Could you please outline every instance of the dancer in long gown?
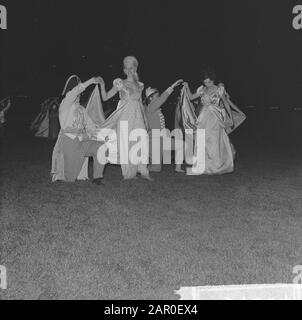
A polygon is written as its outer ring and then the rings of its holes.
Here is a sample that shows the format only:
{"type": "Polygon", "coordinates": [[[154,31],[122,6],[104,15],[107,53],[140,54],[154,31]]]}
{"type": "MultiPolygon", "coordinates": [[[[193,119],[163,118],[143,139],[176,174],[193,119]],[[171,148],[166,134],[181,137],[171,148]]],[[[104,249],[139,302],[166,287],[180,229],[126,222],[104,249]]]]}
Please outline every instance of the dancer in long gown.
{"type": "Polygon", "coordinates": [[[93,140],[95,132],[89,129],[89,124],[86,115],[85,108],[80,105],[80,95],[89,86],[93,84],[99,84],[102,78],[93,78],[83,83],[82,84],[78,76],[71,76],[67,82],[63,94],[65,97],[62,102],[59,109],[59,117],[61,129],[53,152],[51,173],[52,177],[52,181],[60,181],[73,182],[78,179],[86,157],[94,157],[94,175],[93,184],[102,185],[102,182],[104,166],[98,162],[97,157],[98,150],[103,143],[99,142],[93,140]]]}
{"type": "MultiPolygon", "coordinates": [[[[114,80],[112,89],[106,93],[104,81],[101,84],[101,92],[103,100],[106,101],[110,99],[119,93],[120,99],[116,111],[102,124],[101,128],[106,128],[114,130],[117,134],[117,140],[118,150],[120,150],[123,155],[127,155],[126,161],[121,162],[122,174],[125,180],[132,179],[136,179],[138,172],[142,178],[152,181],[147,167],[148,163],[148,153],[145,161],[140,161],[137,163],[133,163],[129,157],[129,152],[135,143],[135,142],[129,140],[129,134],[136,129],[145,129],[146,134],[142,139],[141,144],[145,146],[147,151],[149,147],[148,142],[148,123],[142,101],[142,93],[144,88],[144,84],[140,82],[137,72],[138,62],[136,58],[132,56],[129,56],[124,59],[124,72],[127,77],[125,80],[119,79],[114,80]],[[121,127],[121,122],[127,122],[128,126],[128,134],[124,135],[120,135],[121,127]]],[[[119,153],[118,158],[121,159],[121,154],[119,153]]]]}
{"type": "MultiPolygon", "coordinates": [[[[226,96],[224,87],[215,85],[215,72],[209,69],[203,72],[203,79],[204,85],[198,88],[196,94],[192,94],[187,83],[185,84],[190,99],[193,100],[200,98],[203,106],[197,120],[197,129],[205,129],[205,168],[204,172],[195,173],[189,169],[188,173],[189,175],[200,174],[222,174],[234,172],[234,152],[228,135],[226,131],[228,127],[234,126],[232,114],[229,103],[226,96]],[[227,116],[228,113],[228,122],[226,122],[227,116]],[[222,100],[223,105],[219,104],[222,100]]],[[[196,140],[195,146],[197,146],[197,142],[196,140]]]]}

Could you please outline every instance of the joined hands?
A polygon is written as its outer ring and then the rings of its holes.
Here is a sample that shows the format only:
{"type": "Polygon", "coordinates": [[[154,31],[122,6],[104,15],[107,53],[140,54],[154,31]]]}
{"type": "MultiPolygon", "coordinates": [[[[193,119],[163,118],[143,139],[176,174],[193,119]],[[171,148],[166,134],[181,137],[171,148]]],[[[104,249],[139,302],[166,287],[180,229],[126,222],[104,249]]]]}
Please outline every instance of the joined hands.
{"type": "Polygon", "coordinates": [[[104,83],[104,82],[103,78],[99,76],[100,77],[95,77],[94,79],[94,83],[97,84],[103,85],[104,83]]]}
{"type": "Polygon", "coordinates": [[[171,87],[174,89],[176,87],[182,83],[183,83],[183,82],[182,78],[181,80],[176,81],[171,87]]]}

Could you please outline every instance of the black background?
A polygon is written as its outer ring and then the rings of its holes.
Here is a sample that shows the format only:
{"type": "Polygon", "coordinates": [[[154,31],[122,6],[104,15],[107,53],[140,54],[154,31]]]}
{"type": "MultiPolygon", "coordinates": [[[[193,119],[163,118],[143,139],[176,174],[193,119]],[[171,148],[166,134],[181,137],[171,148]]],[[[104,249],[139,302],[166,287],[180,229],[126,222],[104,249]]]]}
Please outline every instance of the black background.
{"type": "Polygon", "coordinates": [[[231,95],[239,106],[254,105],[263,108],[270,107],[291,108],[302,105],[302,30],[295,30],[292,26],[294,4],[302,4],[301,0],[257,1],[202,1],[116,1],[107,1],[93,0],[82,1],[60,0],[12,0],[0,2],[8,7],[8,30],[1,30],[1,96],[13,93],[19,93],[35,97],[39,101],[51,96],[60,95],[66,79],[71,74],[78,73],[83,80],[95,75],[104,76],[108,90],[114,78],[122,75],[122,60],[125,55],[134,54],[140,61],[139,73],[143,83],[164,89],[179,78],[183,78],[189,82],[193,91],[200,83],[200,70],[206,66],[213,66],[217,71],[218,79],[223,81],[231,95]]]}

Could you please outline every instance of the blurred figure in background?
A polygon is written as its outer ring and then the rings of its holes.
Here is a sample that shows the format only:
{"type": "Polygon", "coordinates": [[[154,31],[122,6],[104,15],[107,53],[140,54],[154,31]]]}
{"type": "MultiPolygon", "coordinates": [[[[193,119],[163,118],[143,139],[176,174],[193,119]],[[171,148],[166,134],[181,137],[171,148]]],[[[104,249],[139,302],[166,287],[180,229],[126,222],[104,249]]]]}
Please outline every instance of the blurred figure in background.
{"type": "Polygon", "coordinates": [[[59,118],[58,114],[59,104],[59,99],[55,97],[47,99],[43,102],[41,106],[41,110],[37,117],[33,120],[31,124],[30,129],[35,135],[35,137],[46,138],[50,140],[55,140],[58,136],[60,129],[59,118]]]}
{"type": "Polygon", "coordinates": [[[0,101],[0,138],[3,138],[5,133],[6,121],[6,112],[10,109],[11,105],[11,98],[8,96],[0,101]]]}

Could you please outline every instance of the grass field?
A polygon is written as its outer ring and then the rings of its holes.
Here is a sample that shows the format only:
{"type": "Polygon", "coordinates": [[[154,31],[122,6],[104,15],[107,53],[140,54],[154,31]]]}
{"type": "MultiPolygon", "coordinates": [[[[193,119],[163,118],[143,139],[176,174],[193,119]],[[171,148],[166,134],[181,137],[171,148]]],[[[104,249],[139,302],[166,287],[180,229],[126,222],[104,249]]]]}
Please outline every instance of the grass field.
{"type": "Polygon", "coordinates": [[[1,299],[179,299],[173,292],[183,286],[190,286],[277,283],[291,283],[293,278],[292,270],[295,265],[302,265],[302,175],[301,154],[289,149],[249,147],[243,142],[235,143],[239,153],[236,173],[223,176],[208,176],[190,177],[173,173],[173,167],[166,166],[161,174],[152,174],[156,181],[122,181],[120,167],[107,167],[105,174],[106,187],[98,187],[88,182],[78,182],[74,184],[51,184],[49,175],[51,147],[39,140],[25,141],[17,144],[7,143],[1,149],[1,206],[0,229],[1,250],[0,264],[6,266],[8,274],[8,289],[0,292],[1,299]]]}

